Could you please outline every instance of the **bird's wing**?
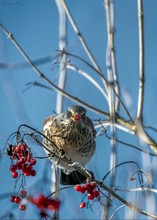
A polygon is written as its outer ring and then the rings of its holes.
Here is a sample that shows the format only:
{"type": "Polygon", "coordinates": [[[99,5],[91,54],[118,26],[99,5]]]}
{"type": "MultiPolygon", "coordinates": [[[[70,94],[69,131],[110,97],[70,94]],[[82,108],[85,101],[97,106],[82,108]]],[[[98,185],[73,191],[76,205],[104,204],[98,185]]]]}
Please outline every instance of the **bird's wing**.
{"type": "Polygon", "coordinates": [[[47,125],[46,124],[53,121],[56,116],[57,115],[54,115],[47,117],[45,121],[44,122],[43,127],[47,125]]]}

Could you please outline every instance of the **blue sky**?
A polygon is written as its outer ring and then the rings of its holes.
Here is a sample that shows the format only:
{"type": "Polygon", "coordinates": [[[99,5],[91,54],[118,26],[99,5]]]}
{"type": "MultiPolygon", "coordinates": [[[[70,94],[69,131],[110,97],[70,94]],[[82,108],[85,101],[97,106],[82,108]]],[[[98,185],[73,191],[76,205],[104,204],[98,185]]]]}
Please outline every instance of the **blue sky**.
{"type": "MultiPolygon", "coordinates": [[[[0,68],[0,98],[1,102],[0,117],[0,146],[3,147],[7,138],[12,132],[16,131],[19,125],[25,123],[34,127],[41,131],[44,120],[56,110],[56,92],[44,89],[34,86],[27,90],[28,86],[25,84],[36,81],[48,85],[31,68],[8,69],[4,69],[0,68]]],[[[17,1],[11,0],[0,0],[0,21],[14,37],[27,54],[31,60],[35,60],[49,56],[55,58],[59,47],[58,34],[59,28],[58,13],[55,1],[41,0],[26,1],[22,0],[17,1]]],[[[132,105],[129,110],[134,118],[136,112],[138,92],[138,30],[137,1],[133,0],[120,0],[115,2],[115,44],[118,75],[122,93],[127,90],[132,100],[132,105]]],[[[68,0],[67,4],[81,32],[100,67],[106,76],[106,43],[107,43],[105,10],[103,1],[89,0],[91,1],[77,0],[72,1],[68,0]]],[[[156,127],[157,121],[157,117],[155,117],[157,110],[157,99],[156,95],[157,71],[156,59],[157,55],[157,19],[156,15],[157,5],[157,1],[153,0],[149,1],[144,1],[145,61],[145,70],[146,78],[144,112],[144,124],[156,127]]],[[[75,96],[105,111],[108,111],[108,106],[103,96],[85,79],[77,74],[67,71],[66,90],[75,96]]],[[[80,219],[87,218],[96,218],[98,215],[88,210],[79,211],[79,203],[82,198],[71,190],[62,193],[61,198],[63,198],[61,216],[73,219],[78,215],[80,219]],[[75,212],[69,208],[69,203],[73,204],[75,212]],[[73,197],[69,197],[69,192],[73,197]]],[[[88,167],[96,172],[96,177],[100,178],[109,171],[110,143],[103,137],[97,137],[97,150],[95,155],[88,167]]],[[[0,63],[4,63],[13,64],[26,62],[22,56],[9,39],[0,30],[0,63]]],[[[145,169],[149,171],[149,167],[155,164],[156,159],[150,159],[143,157],[140,153],[118,144],[118,162],[122,162],[126,160],[136,160],[145,169]],[[148,162],[143,164],[143,160],[148,162]]],[[[69,22],[67,24],[67,50],[71,53],[75,54],[89,61],[80,43],[69,22]]],[[[10,162],[5,155],[1,163],[1,170],[0,174],[1,186],[0,194],[12,191],[14,182],[11,178],[9,172],[6,167],[9,167],[10,162]]],[[[49,62],[38,67],[44,74],[57,84],[58,80],[58,66],[49,62]]],[[[78,67],[86,71],[97,80],[102,85],[96,73],[84,64],[75,59],[70,58],[73,63],[78,67]]],[[[120,131],[118,135],[123,140],[139,145],[138,139],[125,133],[120,131]]],[[[125,179],[122,173],[117,173],[117,184],[122,184],[122,187],[129,186],[134,183],[127,183],[125,186],[125,179]]],[[[37,179],[40,179],[45,161],[39,161],[37,165],[37,179]]],[[[42,149],[32,144],[35,154],[44,155],[42,149]]],[[[88,115],[93,119],[104,118],[88,110],[88,115]]],[[[64,108],[73,103],[65,98],[64,108]]],[[[24,218],[31,218],[32,212],[24,214],[24,218]]],[[[34,183],[33,179],[28,181],[29,186],[34,183]]],[[[121,211],[120,215],[124,215],[127,210],[121,211]]],[[[4,206],[0,206],[0,212],[3,210],[4,206]]],[[[94,209],[101,206],[97,204],[94,209]]],[[[155,139],[155,133],[151,134],[155,139]]],[[[134,168],[129,167],[130,171],[134,168]]]]}

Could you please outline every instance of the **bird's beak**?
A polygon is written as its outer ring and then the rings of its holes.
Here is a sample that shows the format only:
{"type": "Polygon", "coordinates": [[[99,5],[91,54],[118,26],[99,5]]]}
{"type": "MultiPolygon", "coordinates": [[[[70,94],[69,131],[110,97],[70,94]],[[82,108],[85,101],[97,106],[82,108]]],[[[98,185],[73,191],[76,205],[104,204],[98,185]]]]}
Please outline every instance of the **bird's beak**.
{"type": "Polygon", "coordinates": [[[75,121],[79,121],[81,118],[81,116],[80,115],[76,113],[76,114],[73,115],[73,117],[75,121]]]}

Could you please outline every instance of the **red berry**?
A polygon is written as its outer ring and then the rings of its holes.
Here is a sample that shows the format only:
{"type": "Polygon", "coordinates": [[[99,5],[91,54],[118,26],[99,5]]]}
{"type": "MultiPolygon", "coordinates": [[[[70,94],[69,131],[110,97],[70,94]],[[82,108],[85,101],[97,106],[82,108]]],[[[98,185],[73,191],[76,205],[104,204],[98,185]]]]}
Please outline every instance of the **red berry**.
{"type": "Polygon", "coordinates": [[[82,185],[77,185],[74,187],[75,191],[81,192],[80,191],[82,187],[80,186],[82,185]]]}
{"type": "Polygon", "coordinates": [[[93,191],[93,187],[88,183],[84,185],[84,188],[89,192],[87,193],[92,193],[93,191]]]}
{"type": "Polygon", "coordinates": [[[26,176],[30,176],[31,175],[31,171],[27,170],[25,173],[26,176]]]}
{"type": "Polygon", "coordinates": [[[10,166],[9,170],[12,172],[16,171],[17,167],[14,163],[13,165],[10,166]]]}
{"type": "Polygon", "coordinates": [[[21,153],[21,152],[26,150],[27,146],[26,144],[19,143],[16,147],[15,149],[17,153],[21,153]]]}
{"type": "Polygon", "coordinates": [[[26,205],[22,204],[19,206],[20,211],[21,210],[22,211],[26,210],[26,205]]]}
{"type": "Polygon", "coordinates": [[[18,145],[15,147],[15,151],[18,153],[22,152],[21,151],[21,147],[22,146],[18,145]]]}
{"type": "Polygon", "coordinates": [[[20,159],[23,155],[22,153],[17,153],[17,157],[20,159]]]}
{"type": "Polygon", "coordinates": [[[33,165],[37,164],[36,163],[36,159],[32,158],[30,160],[30,164],[33,165]]]}
{"type": "Polygon", "coordinates": [[[13,173],[11,174],[13,178],[17,178],[18,174],[16,171],[15,172],[11,172],[13,173]]]}
{"type": "Polygon", "coordinates": [[[28,162],[30,162],[32,154],[31,156],[31,153],[29,151],[25,151],[25,155],[26,157],[28,162]]]}
{"type": "Polygon", "coordinates": [[[35,176],[36,175],[36,171],[35,170],[31,170],[30,173],[31,176],[35,176]]]}
{"type": "Polygon", "coordinates": [[[22,166],[22,172],[25,173],[27,172],[27,166],[28,165],[24,164],[22,166]]]}
{"type": "Polygon", "coordinates": [[[98,197],[99,195],[99,191],[97,190],[95,190],[93,191],[94,197],[98,197]]]}
{"type": "Polygon", "coordinates": [[[17,196],[15,199],[15,203],[19,204],[21,201],[20,197],[17,196]]]}
{"type": "Polygon", "coordinates": [[[80,191],[82,194],[85,193],[86,189],[83,185],[80,190],[80,191]]]}
{"type": "Polygon", "coordinates": [[[60,205],[60,201],[52,199],[45,199],[45,203],[47,204],[46,207],[47,205],[47,209],[54,211],[59,209],[60,205]]]}
{"type": "Polygon", "coordinates": [[[93,188],[93,189],[97,187],[97,186],[96,182],[91,182],[90,184],[93,188]]]}
{"type": "Polygon", "coordinates": [[[22,165],[21,161],[17,161],[16,164],[18,170],[21,170],[22,169],[22,165]]]}
{"type": "Polygon", "coordinates": [[[95,199],[94,198],[94,194],[93,193],[89,193],[88,195],[88,199],[91,200],[95,199]]]}
{"type": "Polygon", "coordinates": [[[86,203],[83,202],[80,204],[80,208],[82,208],[86,207],[86,203]]]}
{"type": "Polygon", "coordinates": [[[21,144],[21,149],[22,151],[26,151],[27,147],[27,145],[25,144],[21,144]]]}
{"type": "Polygon", "coordinates": [[[22,156],[20,159],[20,161],[21,163],[25,163],[26,161],[26,157],[22,156]]]}
{"type": "Polygon", "coordinates": [[[32,169],[32,165],[31,164],[27,164],[26,166],[27,170],[31,171],[32,169]]]}
{"type": "Polygon", "coordinates": [[[15,202],[15,200],[16,196],[11,196],[10,200],[11,202],[15,202]]]}
{"type": "Polygon", "coordinates": [[[20,192],[20,196],[23,198],[25,198],[27,196],[27,192],[25,190],[21,190],[20,192]]]}

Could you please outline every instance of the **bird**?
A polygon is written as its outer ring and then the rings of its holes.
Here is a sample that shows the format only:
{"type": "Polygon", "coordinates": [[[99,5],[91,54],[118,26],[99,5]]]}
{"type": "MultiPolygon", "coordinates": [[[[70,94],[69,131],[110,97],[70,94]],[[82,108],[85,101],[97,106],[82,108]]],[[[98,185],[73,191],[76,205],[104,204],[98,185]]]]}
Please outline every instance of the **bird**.
{"type": "Polygon", "coordinates": [[[69,167],[67,163],[65,163],[60,157],[60,152],[64,152],[64,156],[69,159],[71,163],[77,162],[83,166],[87,164],[93,156],[95,152],[96,148],[96,140],[95,142],[96,135],[96,131],[93,124],[92,120],[86,115],[87,110],[83,107],[78,105],[73,105],[68,107],[66,111],[60,114],[57,114],[47,117],[43,125],[43,144],[49,151],[45,150],[46,154],[49,155],[51,160],[57,164],[61,171],[60,174],[60,184],[65,185],[73,185],[85,183],[87,178],[77,171],[72,167],[69,167]],[[53,154],[50,156],[50,151],[53,154]]]}

